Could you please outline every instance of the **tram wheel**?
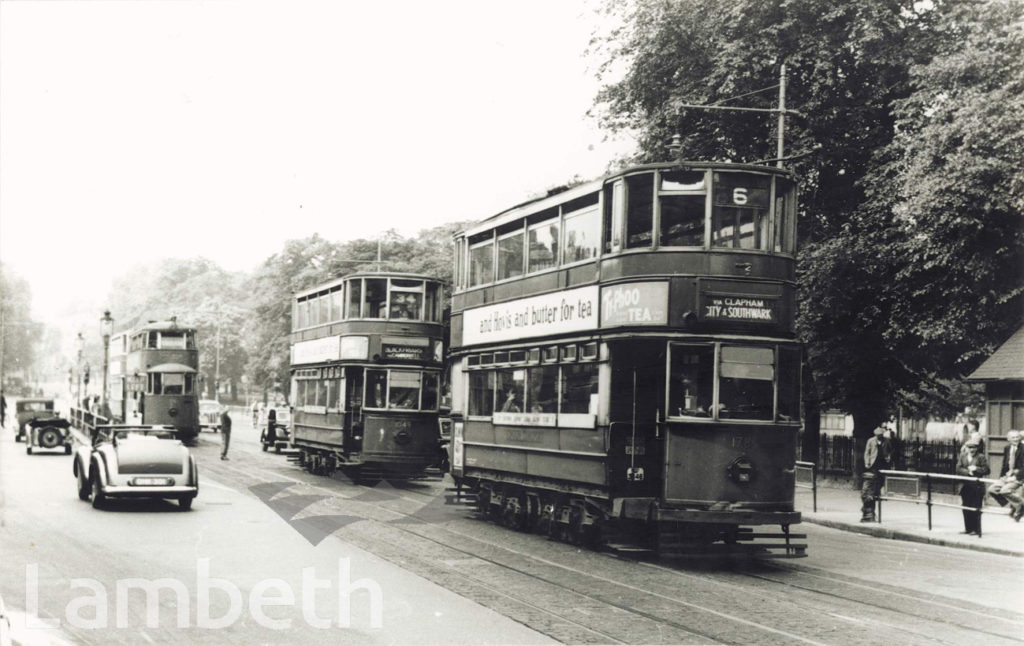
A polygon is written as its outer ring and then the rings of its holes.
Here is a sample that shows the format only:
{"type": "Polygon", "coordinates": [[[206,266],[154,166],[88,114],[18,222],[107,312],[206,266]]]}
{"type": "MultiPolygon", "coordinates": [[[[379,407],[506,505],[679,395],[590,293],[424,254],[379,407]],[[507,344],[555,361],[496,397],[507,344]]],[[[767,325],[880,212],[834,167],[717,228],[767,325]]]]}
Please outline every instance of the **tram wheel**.
{"type": "Polygon", "coordinates": [[[524,496],[521,494],[513,493],[506,496],[502,519],[502,524],[511,529],[517,531],[521,531],[525,528],[526,522],[526,510],[524,502],[524,496]]]}
{"type": "Polygon", "coordinates": [[[489,489],[483,488],[479,488],[476,498],[476,503],[477,511],[482,519],[488,519],[490,512],[491,493],[489,489]]]}

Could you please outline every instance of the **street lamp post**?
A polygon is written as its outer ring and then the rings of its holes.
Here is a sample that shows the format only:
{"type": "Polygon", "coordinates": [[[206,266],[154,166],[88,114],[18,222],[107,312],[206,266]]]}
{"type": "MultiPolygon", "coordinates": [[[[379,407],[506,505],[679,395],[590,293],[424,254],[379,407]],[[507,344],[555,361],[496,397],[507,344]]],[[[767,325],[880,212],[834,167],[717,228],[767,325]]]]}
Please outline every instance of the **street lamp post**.
{"type": "Polygon", "coordinates": [[[77,377],[77,382],[76,397],[73,408],[78,408],[81,404],[81,396],[82,378],[81,365],[84,346],[84,339],[83,334],[79,332],[76,339],[77,349],[76,367],[77,377]]]}
{"type": "Polygon", "coordinates": [[[112,335],[114,319],[112,318],[109,310],[106,310],[100,321],[103,344],[103,362],[102,373],[101,400],[104,408],[108,407],[108,384],[109,362],[109,351],[110,339],[112,335]]]}

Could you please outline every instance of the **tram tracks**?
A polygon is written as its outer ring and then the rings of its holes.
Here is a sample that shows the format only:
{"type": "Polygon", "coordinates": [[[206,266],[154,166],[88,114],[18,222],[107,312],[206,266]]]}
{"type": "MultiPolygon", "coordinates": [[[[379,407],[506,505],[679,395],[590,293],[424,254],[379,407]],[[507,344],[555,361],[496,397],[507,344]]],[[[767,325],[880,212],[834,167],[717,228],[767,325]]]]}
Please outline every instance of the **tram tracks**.
{"type": "Polygon", "coordinates": [[[448,511],[444,521],[422,511],[439,500],[436,491],[419,491],[414,483],[394,488],[341,491],[302,471],[287,469],[254,469],[214,463],[205,467],[247,487],[274,479],[294,483],[282,496],[315,493],[327,498],[310,506],[308,513],[353,513],[371,522],[349,524],[337,533],[341,538],[565,643],[855,643],[851,636],[864,629],[885,631],[901,643],[961,643],[970,635],[985,634],[989,643],[1020,643],[1021,616],[1001,616],[984,608],[934,599],[919,593],[813,572],[813,568],[774,563],[713,573],[698,573],[574,548],[480,522],[464,525],[448,511]]]}

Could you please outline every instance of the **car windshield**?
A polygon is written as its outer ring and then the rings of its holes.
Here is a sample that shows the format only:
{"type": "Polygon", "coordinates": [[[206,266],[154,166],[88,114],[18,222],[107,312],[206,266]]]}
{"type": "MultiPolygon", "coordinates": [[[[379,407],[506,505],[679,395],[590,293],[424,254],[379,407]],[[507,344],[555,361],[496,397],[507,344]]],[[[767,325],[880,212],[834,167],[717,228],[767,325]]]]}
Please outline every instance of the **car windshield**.
{"type": "Polygon", "coordinates": [[[19,412],[30,412],[53,411],[53,402],[40,402],[19,402],[17,406],[19,412]]]}

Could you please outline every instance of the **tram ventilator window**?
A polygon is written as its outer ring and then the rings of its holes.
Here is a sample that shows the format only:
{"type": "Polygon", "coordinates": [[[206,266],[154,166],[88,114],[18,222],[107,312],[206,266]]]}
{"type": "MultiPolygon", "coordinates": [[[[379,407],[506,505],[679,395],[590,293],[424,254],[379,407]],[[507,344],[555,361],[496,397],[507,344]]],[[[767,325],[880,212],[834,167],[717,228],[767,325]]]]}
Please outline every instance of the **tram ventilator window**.
{"type": "Polygon", "coordinates": [[[737,346],[722,346],[721,351],[719,394],[719,417],[735,419],[772,420],[774,391],[774,365],[773,348],[767,347],[737,346]]]}

